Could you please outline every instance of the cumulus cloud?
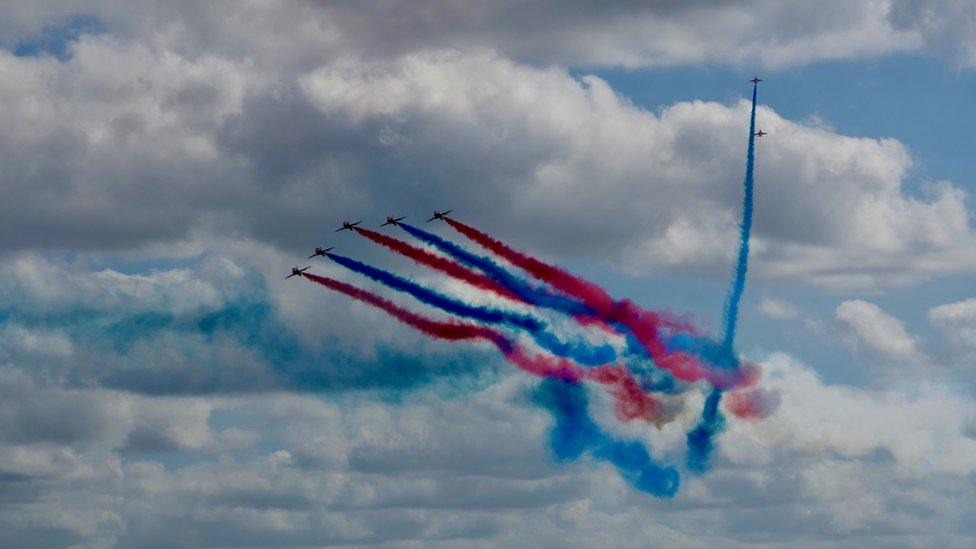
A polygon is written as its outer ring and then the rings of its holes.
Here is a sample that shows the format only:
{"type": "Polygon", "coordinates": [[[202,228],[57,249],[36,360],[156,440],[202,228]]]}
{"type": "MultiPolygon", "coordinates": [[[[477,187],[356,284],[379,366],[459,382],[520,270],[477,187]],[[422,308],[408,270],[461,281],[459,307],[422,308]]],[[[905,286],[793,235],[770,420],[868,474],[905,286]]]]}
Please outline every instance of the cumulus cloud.
{"type": "MultiPolygon", "coordinates": [[[[920,347],[918,339],[907,331],[903,323],[897,318],[888,314],[875,304],[867,301],[857,299],[843,302],[835,309],[835,316],[852,330],[857,344],[863,345],[866,349],[883,357],[898,366],[893,371],[897,373],[899,369],[927,364],[931,362],[920,347]]],[[[914,368],[913,375],[919,373],[914,368]]],[[[908,373],[902,370],[902,375],[908,373]]]]}
{"type": "Polygon", "coordinates": [[[962,301],[946,304],[931,308],[928,312],[928,316],[931,323],[945,331],[952,341],[969,351],[976,351],[976,299],[968,299],[962,301]]]}
{"type": "MultiPolygon", "coordinates": [[[[81,38],[68,62],[0,54],[0,62],[11,75],[0,92],[12,100],[5,124],[31,129],[0,141],[7,197],[1,245],[12,251],[27,247],[130,251],[238,235],[290,251],[311,246],[306,238],[353,211],[416,212],[449,204],[473,221],[499,229],[503,236],[522,235],[527,245],[555,256],[593,254],[630,272],[673,269],[725,274],[734,236],[747,104],[676,103],[655,114],[632,105],[596,76],[575,79],[565,69],[524,66],[492,52],[429,51],[381,61],[332,60],[290,77],[243,61],[214,55],[193,58],[102,36],[81,38]],[[104,66],[125,67],[105,74],[104,66]]],[[[755,274],[841,287],[905,284],[947,273],[971,272],[976,264],[973,229],[963,190],[948,183],[931,184],[923,198],[906,194],[902,183],[913,161],[899,141],[848,137],[785,119],[765,107],[759,113],[764,128],[778,136],[759,147],[755,274]]]]}
{"type": "MultiPolygon", "coordinates": [[[[972,401],[933,386],[917,393],[826,385],[811,369],[782,354],[764,361],[767,386],[782,392],[784,405],[767,422],[732,422],[722,442],[715,471],[701,478],[688,477],[686,489],[668,503],[631,491],[612,469],[592,462],[557,464],[544,445],[550,417],[529,403],[532,380],[515,372],[460,398],[448,398],[434,387],[393,404],[356,393],[326,399],[286,394],[226,398],[190,397],[159,407],[122,406],[130,397],[109,392],[59,394],[50,413],[30,403],[39,395],[32,389],[2,406],[6,418],[48,417],[52,426],[83,397],[106,403],[82,420],[69,421],[56,437],[43,430],[10,446],[33,457],[34,469],[20,468],[20,486],[43,487],[43,493],[26,493],[2,514],[5,536],[22,535],[47,515],[59,517],[31,533],[33,539],[57,535],[78,543],[109,542],[139,546],[164,537],[188,545],[244,544],[246,540],[278,545],[410,541],[499,545],[529,539],[587,546],[600,542],[626,546],[632,541],[682,544],[804,540],[824,543],[850,533],[867,540],[920,536],[940,525],[943,538],[955,544],[965,536],[956,519],[972,496],[968,477],[976,466],[976,442],[969,437],[976,415],[972,401]],[[169,462],[164,454],[131,454],[122,449],[139,416],[150,416],[175,446],[194,449],[198,458],[190,463],[169,462]],[[219,412],[223,425],[269,425],[250,437],[234,436],[207,426],[219,412]],[[54,453],[47,461],[36,454],[43,447],[54,453]],[[115,452],[95,451],[115,444],[115,452]],[[760,513],[777,519],[759,522],[760,513]],[[912,507],[898,504],[911,496],[912,507]]],[[[629,426],[635,436],[649,440],[657,455],[680,455],[684,424],[660,430],[629,426]]],[[[0,464],[16,465],[15,458],[0,454],[0,464]]],[[[7,447],[12,439],[9,428],[1,433],[7,447]]]]}
{"type": "Polygon", "coordinates": [[[904,31],[910,31],[921,35],[929,51],[947,58],[959,67],[976,68],[976,5],[967,0],[893,0],[889,17],[895,28],[904,31]]]}
{"type": "MultiPolygon", "coordinates": [[[[713,474],[691,478],[674,501],[661,502],[635,492],[608,466],[595,462],[556,464],[544,445],[550,418],[529,404],[530,378],[510,372],[477,346],[463,352],[426,339],[366,308],[283,276],[282,268],[314,245],[354,245],[353,235],[331,233],[336,219],[453,207],[462,216],[553,258],[599,259],[627,272],[677,271],[726,276],[735,237],[748,107],[745,102],[678,102],[653,112],[640,108],[579,67],[709,65],[785,67],[825,60],[860,58],[927,49],[972,63],[966,3],[896,1],[618,3],[505,3],[143,2],[138,7],[84,0],[76,3],[5,3],[0,28],[0,123],[15,130],[1,135],[0,285],[0,545],[149,545],[163,539],[182,545],[416,544],[634,546],[780,542],[831,543],[848,534],[860,540],[961,544],[968,533],[963,513],[973,507],[973,401],[941,386],[922,384],[913,391],[833,386],[785,354],[767,359],[765,385],[782,397],[779,411],[765,422],[729,424],[713,474]],[[77,14],[91,16],[91,24],[68,30],[77,14]]],[[[760,143],[753,271],[757,276],[837,287],[881,287],[976,270],[973,228],[963,189],[949,182],[930,183],[918,194],[904,190],[914,159],[899,141],[846,136],[760,108],[761,125],[777,138],[760,143]]],[[[853,299],[835,311],[862,346],[894,362],[926,363],[921,343],[900,321],[868,302],[853,299]]],[[[691,406],[663,430],[616,424],[598,396],[594,412],[616,434],[646,441],[662,459],[681,464],[685,432],[697,419],[691,406]]],[[[965,302],[932,308],[931,322],[970,344],[971,306],[965,302]]],[[[766,299],[760,310],[776,319],[797,316],[791,303],[766,299]]],[[[361,245],[356,252],[379,262],[396,260],[361,245]]]]}
{"type": "MultiPolygon", "coordinates": [[[[819,61],[868,57],[921,48],[935,25],[912,25],[911,6],[892,5],[890,0],[851,2],[833,0],[815,6],[801,0],[774,2],[759,0],[672,2],[626,2],[610,4],[587,0],[514,2],[455,2],[444,0],[346,3],[311,1],[285,7],[283,2],[244,4],[220,1],[209,6],[144,1],[138,16],[111,3],[91,0],[66,6],[47,3],[12,11],[10,22],[0,28],[0,38],[10,42],[38,33],[78,12],[94,13],[121,34],[154,31],[153,41],[177,45],[184,50],[219,49],[240,54],[239,41],[287,30],[299,40],[267,40],[256,51],[263,60],[298,65],[337,55],[327,50],[338,47],[364,57],[388,57],[429,48],[495,48],[516,59],[538,63],[639,67],[714,63],[783,67],[819,61]]],[[[925,1],[922,8],[929,8],[935,3],[925,1]]]]}

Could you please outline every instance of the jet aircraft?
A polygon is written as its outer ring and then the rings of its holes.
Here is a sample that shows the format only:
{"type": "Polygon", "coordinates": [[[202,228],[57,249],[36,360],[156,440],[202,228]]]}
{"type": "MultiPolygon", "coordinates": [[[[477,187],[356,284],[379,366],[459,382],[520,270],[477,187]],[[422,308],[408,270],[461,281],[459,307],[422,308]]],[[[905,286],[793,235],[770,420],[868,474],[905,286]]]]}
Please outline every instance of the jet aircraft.
{"type": "Polygon", "coordinates": [[[438,219],[442,220],[450,213],[454,210],[448,210],[441,212],[434,210],[433,215],[427,222],[433,221],[438,219]]]}
{"type": "Polygon", "coordinates": [[[755,136],[760,138],[766,135],[768,135],[768,133],[761,130],[760,130],[755,133],[755,136]]]}
{"type": "Polygon", "coordinates": [[[387,216],[386,221],[381,225],[379,226],[381,227],[389,225],[397,225],[399,221],[401,221],[407,217],[405,216],[404,216],[396,218],[392,216],[387,216]]]}
{"type": "Polygon", "coordinates": [[[314,253],[307,258],[311,259],[317,256],[322,256],[324,257],[326,253],[334,249],[334,247],[335,246],[324,249],[320,247],[316,247],[314,253]]]}
{"type": "Polygon", "coordinates": [[[762,79],[757,76],[756,76],[752,79],[748,81],[754,84],[758,84],[758,83],[763,81],[763,79],[762,79]]]}
{"type": "Polygon", "coordinates": [[[342,221],[342,226],[335,232],[339,232],[343,230],[351,230],[361,223],[363,221],[358,221],[354,223],[347,220],[342,221]]]}
{"type": "Polygon", "coordinates": [[[293,267],[290,274],[284,278],[286,279],[290,278],[294,276],[298,276],[302,275],[303,272],[310,268],[310,266],[306,266],[306,267],[300,269],[297,267],[293,267]]]}

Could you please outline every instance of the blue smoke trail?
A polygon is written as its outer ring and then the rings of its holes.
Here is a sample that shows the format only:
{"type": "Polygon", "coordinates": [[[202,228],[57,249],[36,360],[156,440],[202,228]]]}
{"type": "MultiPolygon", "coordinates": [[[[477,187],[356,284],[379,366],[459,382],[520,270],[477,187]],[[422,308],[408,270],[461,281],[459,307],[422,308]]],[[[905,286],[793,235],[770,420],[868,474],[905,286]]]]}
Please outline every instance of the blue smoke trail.
{"type": "Polygon", "coordinates": [[[391,288],[408,294],[424,303],[461,317],[471,318],[488,324],[505,324],[527,331],[540,346],[555,355],[569,358],[582,365],[595,366],[613,362],[616,358],[616,351],[609,345],[592,346],[584,342],[564,342],[546,329],[546,325],[540,320],[531,316],[487,307],[474,306],[432,290],[403,277],[344,256],[328,253],[328,257],[337,263],[353,271],[368,277],[391,288]]]}
{"type": "Polygon", "coordinates": [[[433,246],[464,264],[478,269],[504,286],[530,304],[572,315],[593,315],[594,311],[579,301],[546,291],[534,286],[500,266],[489,258],[477,255],[450,241],[434,234],[401,222],[399,226],[415,237],[433,246]]]}
{"type": "Polygon", "coordinates": [[[659,497],[672,497],[678,489],[680,479],[676,468],[658,464],[653,460],[645,446],[637,441],[627,441],[615,439],[605,432],[593,421],[588,412],[588,401],[585,389],[581,385],[554,379],[545,379],[533,395],[534,401],[546,409],[554,416],[555,422],[549,436],[550,447],[557,458],[564,461],[576,460],[588,451],[595,457],[612,463],[621,475],[637,489],[659,497]]]}
{"type": "Polygon", "coordinates": [[[733,347],[737,324],[740,301],[744,290],[748,266],[749,244],[752,225],[753,209],[754,180],[753,175],[754,167],[756,104],[758,84],[754,84],[750,122],[750,131],[748,144],[746,170],[744,181],[743,213],[740,229],[738,255],[734,273],[734,278],[726,301],[723,319],[723,345],[731,355],[733,347]]]}
{"type": "Polygon", "coordinates": [[[709,467],[711,454],[714,448],[714,436],[724,429],[725,420],[718,407],[723,393],[719,390],[713,390],[706,399],[701,421],[686,437],[688,446],[687,465],[690,470],[699,473],[705,472],[709,467]]]}
{"type": "MultiPolygon", "coordinates": [[[[754,84],[752,99],[746,168],[744,180],[743,214],[740,226],[738,253],[733,279],[725,304],[723,315],[723,338],[717,365],[735,365],[734,341],[737,325],[740,301],[744,290],[748,266],[749,246],[752,225],[754,184],[755,129],[757,94],[758,84],[754,84]]],[[[714,445],[713,438],[723,429],[725,421],[718,407],[722,396],[721,389],[713,389],[707,398],[700,423],[687,434],[688,452],[687,460],[689,468],[700,473],[707,470],[714,445]]]]}

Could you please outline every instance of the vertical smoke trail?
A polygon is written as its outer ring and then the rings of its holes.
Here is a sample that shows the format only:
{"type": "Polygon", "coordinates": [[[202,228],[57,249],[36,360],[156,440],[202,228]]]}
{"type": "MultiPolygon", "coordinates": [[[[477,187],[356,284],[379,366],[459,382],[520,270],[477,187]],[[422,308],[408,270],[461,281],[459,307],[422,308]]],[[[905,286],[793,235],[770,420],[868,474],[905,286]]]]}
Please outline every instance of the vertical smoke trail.
{"type": "Polygon", "coordinates": [[[356,227],[354,230],[361,235],[406,257],[420,264],[442,272],[451,277],[469,284],[477,288],[486,290],[506,298],[517,301],[523,301],[518,296],[494,280],[480,273],[476,272],[453,261],[407,243],[401,240],[373,231],[356,227]]]}
{"type": "MultiPolygon", "coordinates": [[[[735,361],[734,340],[737,326],[740,301],[744,290],[748,266],[749,246],[752,224],[754,183],[755,129],[757,94],[758,83],[754,83],[751,108],[746,168],[744,180],[743,214],[740,226],[738,253],[733,279],[725,304],[723,315],[723,336],[721,352],[727,362],[735,361]]],[[[722,397],[722,390],[716,387],[707,397],[701,421],[687,436],[688,452],[687,460],[689,468],[698,472],[703,472],[708,468],[712,451],[714,447],[713,439],[724,427],[724,419],[718,407],[722,397]]]]}
{"type": "Polygon", "coordinates": [[[558,311],[574,316],[587,316],[593,314],[593,310],[578,301],[533,286],[524,280],[514,275],[507,270],[488,258],[471,253],[460,246],[435,234],[428,232],[405,223],[400,223],[399,226],[415,237],[431,245],[466,265],[479,269],[491,278],[519,296],[523,300],[533,305],[558,311]]]}
{"type": "Polygon", "coordinates": [[[588,410],[588,401],[584,388],[579,385],[553,379],[543,381],[533,396],[535,401],[551,413],[555,421],[549,436],[550,447],[557,458],[565,461],[577,459],[587,452],[595,457],[612,463],[623,477],[637,489],[659,497],[673,497],[679,486],[679,474],[675,468],[658,464],[652,458],[644,445],[636,441],[627,441],[616,439],[601,429],[590,416],[588,410]]]}
{"type": "Polygon", "coordinates": [[[726,301],[723,319],[723,344],[726,350],[731,354],[733,350],[738,318],[739,305],[744,290],[748,265],[749,247],[752,224],[754,183],[753,173],[754,168],[756,104],[758,84],[754,84],[750,121],[750,130],[748,144],[746,170],[744,181],[743,214],[740,229],[738,255],[732,284],[726,301]]]}
{"type": "Polygon", "coordinates": [[[524,371],[539,376],[573,382],[590,380],[605,386],[616,401],[617,416],[622,420],[641,419],[659,423],[663,421],[663,407],[659,401],[638,389],[635,381],[624,368],[617,366],[604,366],[593,369],[586,369],[569,360],[541,355],[530,355],[496,330],[475,324],[453,321],[437,321],[409,311],[378,295],[334,279],[308,273],[301,273],[306,279],[383,310],[398,320],[432,337],[449,340],[469,340],[482,339],[494,343],[508,361],[524,371]]]}
{"type": "Polygon", "coordinates": [[[456,315],[492,324],[504,324],[527,331],[541,347],[558,356],[567,357],[583,365],[595,366],[609,363],[616,359],[616,353],[610,345],[593,346],[583,342],[572,343],[561,340],[549,331],[542,321],[532,316],[488,307],[472,305],[432,290],[403,277],[347,257],[327,252],[326,256],[344,267],[370,278],[391,288],[408,294],[426,304],[456,315]]]}

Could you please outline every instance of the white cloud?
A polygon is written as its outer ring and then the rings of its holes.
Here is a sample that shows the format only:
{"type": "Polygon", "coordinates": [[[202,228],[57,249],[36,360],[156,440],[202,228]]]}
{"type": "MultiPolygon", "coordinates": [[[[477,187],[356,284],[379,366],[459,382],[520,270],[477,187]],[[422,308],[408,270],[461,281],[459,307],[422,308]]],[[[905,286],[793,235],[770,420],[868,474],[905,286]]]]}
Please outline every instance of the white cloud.
{"type": "MultiPolygon", "coordinates": [[[[368,394],[299,395],[282,393],[243,397],[165,399],[152,406],[117,406],[131,398],[111,392],[40,394],[34,389],[0,407],[11,419],[44,412],[50,420],[25,424],[75,426],[79,421],[63,421],[68,410],[111,411],[55,439],[40,431],[12,446],[7,432],[24,421],[5,421],[4,446],[22,453],[21,457],[0,453],[0,461],[28,476],[20,486],[43,486],[49,498],[7,506],[0,516],[8,535],[24,532],[47,515],[61,518],[31,532],[39,540],[54,527],[80,544],[107,538],[123,545],[142,545],[163,538],[191,546],[255,542],[292,545],[389,541],[478,545],[511,545],[525,540],[574,546],[669,544],[746,544],[764,541],[827,543],[849,534],[868,544],[897,534],[932,542],[935,530],[952,543],[966,536],[956,521],[973,497],[968,477],[976,468],[976,441],[966,436],[976,420],[973,401],[932,385],[915,392],[868,390],[822,383],[811,369],[783,354],[764,361],[766,387],[782,392],[782,405],[775,415],[760,423],[732,420],[721,438],[716,469],[703,477],[684,476],[684,487],[674,501],[660,501],[635,492],[609,467],[595,461],[557,464],[544,445],[551,419],[525,399],[534,380],[514,372],[481,389],[446,398],[438,387],[414,393],[399,402],[383,402],[368,394]],[[190,463],[168,463],[165,457],[122,459],[102,449],[124,440],[127,428],[150,419],[198,456],[190,463]],[[241,453],[214,445],[214,430],[201,437],[215,410],[221,410],[221,423],[261,425],[259,437],[246,440],[241,453]],[[105,403],[102,408],[80,405],[79,397],[105,403]],[[52,410],[30,404],[41,396],[52,410]],[[40,436],[48,436],[50,447],[36,445],[40,436]],[[899,504],[910,495],[913,507],[899,504]],[[76,515],[87,520],[61,522],[76,515]],[[758,521],[758,513],[776,520],[758,521]]],[[[627,426],[664,459],[680,459],[685,424],[657,430],[647,425],[627,426]]]]}
{"type": "Polygon", "coordinates": [[[784,354],[775,354],[763,361],[764,387],[781,393],[781,404],[775,414],[763,421],[734,423],[725,454],[735,462],[753,462],[757,450],[750,445],[757,444],[763,449],[757,455],[767,455],[787,449],[816,457],[828,452],[848,458],[867,458],[880,449],[889,454],[899,472],[911,476],[935,474],[969,475],[976,470],[976,441],[970,435],[976,423],[976,403],[950,388],[915,382],[912,387],[877,390],[825,384],[815,371],[784,354]]]}
{"type": "Polygon", "coordinates": [[[764,297],[758,306],[761,313],[771,318],[783,320],[794,319],[799,315],[799,311],[795,305],[788,301],[764,297]]]}
{"type": "Polygon", "coordinates": [[[835,317],[852,329],[857,343],[893,362],[894,373],[901,371],[903,375],[908,373],[901,369],[908,367],[917,367],[930,362],[919,346],[917,338],[909,333],[901,321],[885,312],[875,304],[860,299],[845,301],[835,309],[835,317]]]}
{"type": "Polygon", "coordinates": [[[976,350],[976,299],[968,299],[961,301],[947,304],[931,308],[928,312],[929,319],[935,325],[945,330],[953,341],[971,350],[976,350]]]}
{"type": "MultiPolygon", "coordinates": [[[[68,62],[0,54],[0,69],[10,75],[0,86],[7,105],[2,123],[26,129],[0,143],[7,192],[2,213],[1,247],[158,252],[159,246],[240,236],[294,251],[310,247],[309,237],[346,214],[396,210],[408,214],[448,203],[462,215],[550,255],[589,253],[633,272],[676,268],[726,274],[738,211],[747,104],[679,102],[656,114],[635,107],[596,77],[573,78],[565,69],[519,64],[492,49],[420,49],[405,55],[366,55],[340,37],[334,51],[289,65],[265,49],[293,52],[316,42],[302,29],[271,44],[261,40],[260,26],[283,21],[260,17],[261,7],[250,5],[224,22],[217,7],[201,10],[198,20],[183,19],[181,10],[166,11],[173,24],[148,32],[159,19],[119,19],[118,34],[81,37],[68,62]],[[197,33],[208,23],[223,30],[206,41],[197,33]]],[[[777,137],[761,143],[758,153],[754,274],[837,287],[873,287],[911,283],[949,273],[968,273],[976,269],[973,228],[964,190],[945,182],[930,184],[923,197],[909,196],[902,185],[913,159],[898,140],[844,137],[815,124],[793,122],[764,107],[758,114],[763,127],[777,137]]],[[[339,8],[305,12],[288,15],[321,22],[339,8]]],[[[676,17],[699,17],[698,12],[678,9],[676,17]]],[[[884,1],[863,9],[886,12],[884,1]]],[[[824,30],[838,22],[825,15],[824,30]]]]}
{"type": "MultiPolygon", "coordinates": [[[[58,24],[77,13],[92,13],[109,24],[114,32],[130,36],[149,36],[155,44],[187,52],[215,50],[244,57],[239,44],[263,38],[248,51],[260,62],[299,66],[348,53],[366,57],[383,57],[430,48],[496,48],[511,57],[538,63],[562,63],[585,66],[603,65],[633,67],[715,63],[779,68],[820,61],[869,57],[919,49],[939,29],[949,27],[952,22],[928,17],[924,26],[910,18],[912,7],[897,1],[893,23],[891,0],[853,2],[826,0],[815,5],[803,0],[782,1],[740,0],[729,2],[698,1],[674,3],[604,3],[581,0],[566,2],[453,2],[445,0],[341,3],[309,2],[300,4],[213,2],[204,7],[193,4],[175,7],[171,3],[146,0],[135,13],[108,2],[86,1],[67,6],[45,3],[26,7],[19,3],[7,8],[10,18],[0,28],[0,39],[9,42],[38,33],[43,25],[58,24]]],[[[939,3],[923,2],[924,9],[939,3]]]]}

